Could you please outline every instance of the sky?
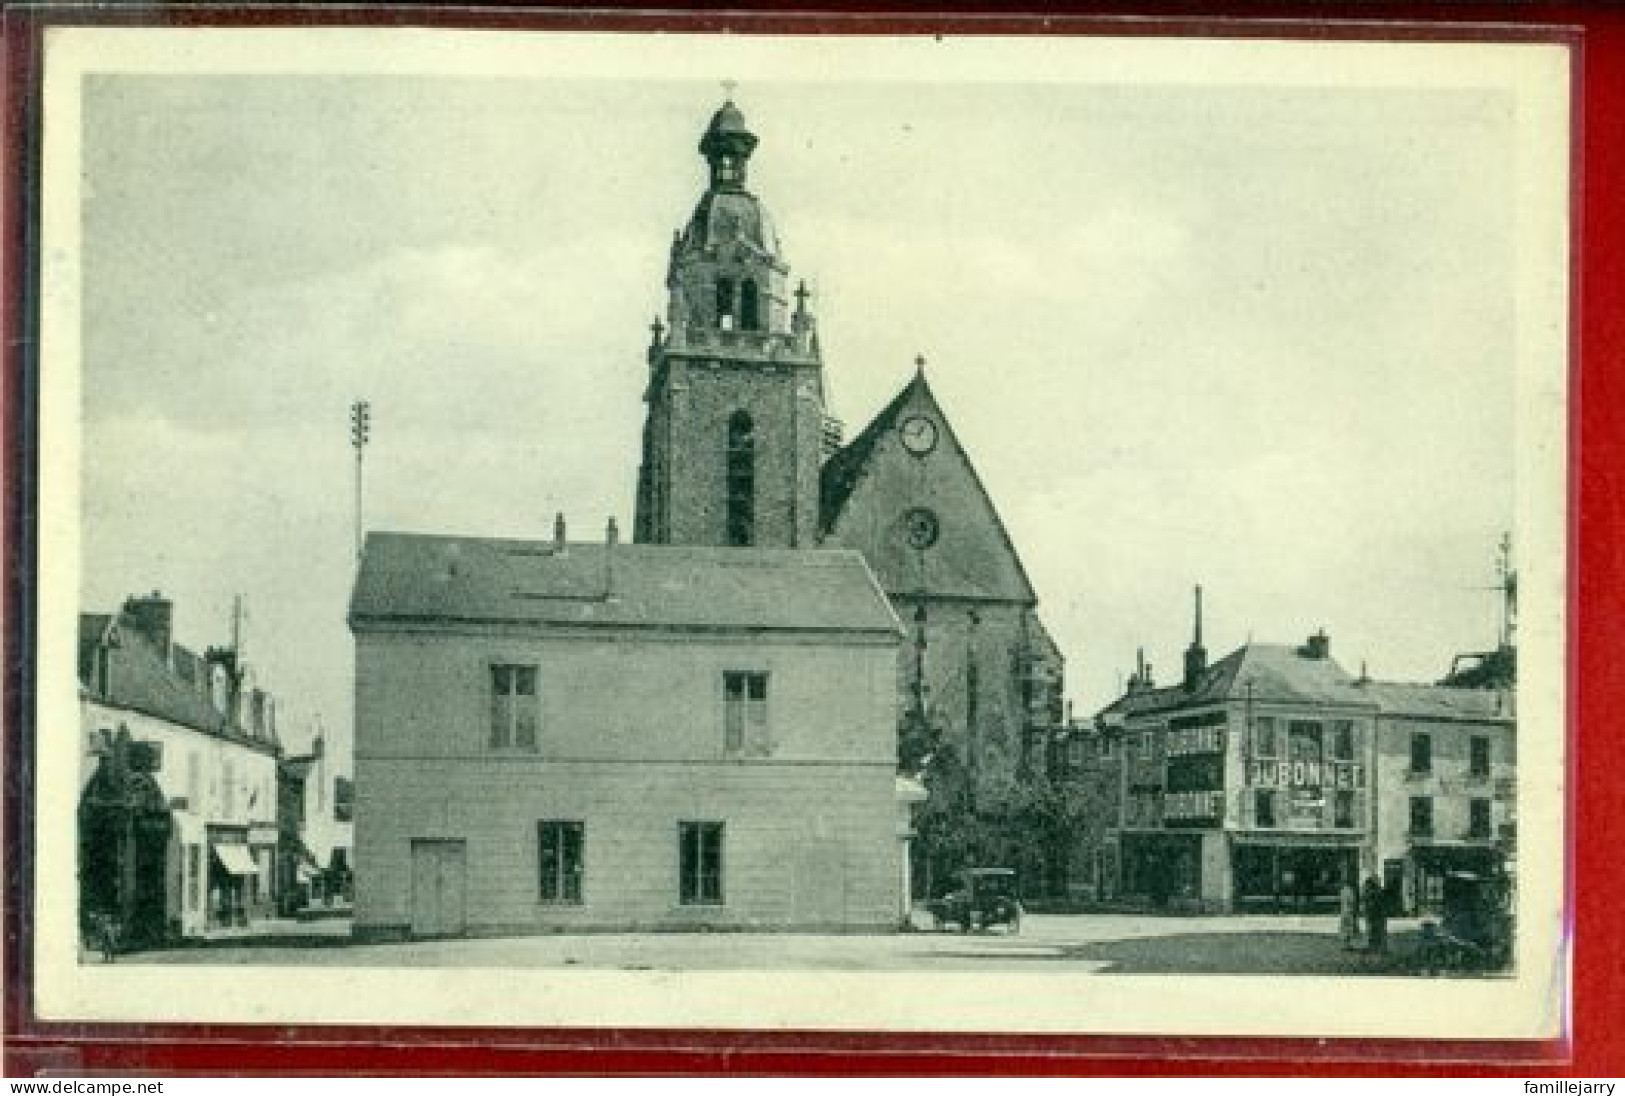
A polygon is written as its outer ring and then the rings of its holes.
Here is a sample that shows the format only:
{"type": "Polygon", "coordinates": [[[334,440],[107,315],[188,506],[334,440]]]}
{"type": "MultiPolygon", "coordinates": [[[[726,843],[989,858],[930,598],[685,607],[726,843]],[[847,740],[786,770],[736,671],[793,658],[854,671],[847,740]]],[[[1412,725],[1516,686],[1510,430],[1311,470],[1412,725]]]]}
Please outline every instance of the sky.
{"type": "MultiPolygon", "coordinates": [[[[1191,586],[1203,584],[1210,658],[1247,641],[1294,643],[1324,627],[1335,659],[1384,679],[1436,680],[1457,652],[1493,647],[1498,632],[1495,545],[1513,519],[1514,331],[1513,100],[1488,90],[1026,83],[747,80],[734,94],[759,140],[750,182],[773,216],[792,274],[812,286],[832,406],[853,436],[911,376],[917,354],[1019,550],[1067,663],[1068,691],[1080,716],[1111,701],[1141,646],[1163,680],[1173,680],[1190,631],[1191,586]]],[[[347,742],[353,699],[346,605],[354,569],[351,400],[371,401],[364,523],[370,528],[545,538],[562,510],[576,539],[600,536],[609,515],[631,528],[649,321],[664,308],[667,249],[705,186],[696,140],[724,95],[717,80],[92,75],[83,94],[83,609],[107,612],[129,595],[158,588],[175,600],[177,640],[197,649],[227,640],[233,596],[246,598],[245,655],[281,702],[284,740],[299,748],[317,720],[347,742]]]]}

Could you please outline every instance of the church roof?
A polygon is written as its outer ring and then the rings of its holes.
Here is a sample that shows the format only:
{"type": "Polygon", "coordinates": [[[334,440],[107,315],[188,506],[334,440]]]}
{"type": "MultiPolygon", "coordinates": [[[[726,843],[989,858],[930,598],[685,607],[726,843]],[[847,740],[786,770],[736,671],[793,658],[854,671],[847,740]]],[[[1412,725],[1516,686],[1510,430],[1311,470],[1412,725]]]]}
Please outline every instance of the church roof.
{"type": "Polygon", "coordinates": [[[774,258],[780,256],[780,247],[775,228],[763,204],[752,194],[744,190],[723,190],[711,189],[701,197],[678,243],[679,250],[685,253],[702,252],[741,241],[774,258]]]}
{"type": "Polygon", "coordinates": [[[853,440],[827,460],[820,472],[820,529],[845,546],[862,548],[887,590],[898,593],[922,584],[931,593],[1036,602],[1036,596],[1024,567],[994,503],[932,391],[922,368],[853,440]],[[973,525],[976,535],[958,541],[957,550],[946,542],[920,560],[927,574],[897,558],[894,545],[876,540],[876,529],[859,530],[852,519],[853,510],[877,506],[885,511],[927,503],[952,505],[954,524],[961,533],[973,525]],[[883,501],[872,496],[866,505],[858,502],[862,487],[887,462],[913,462],[916,458],[882,442],[893,436],[902,419],[913,413],[929,414],[941,427],[942,464],[936,465],[934,498],[916,497],[912,490],[883,501]]]}
{"type": "Polygon", "coordinates": [[[349,612],[352,627],[398,622],[472,622],[591,627],[753,632],[775,631],[868,633],[898,639],[902,627],[859,553],[842,550],[728,548],[567,542],[560,551],[557,542],[374,532],[368,536],[349,612]]]}
{"type": "Polygon", "coordinates": [[[706,135],[734,134],[741,135],[751,135],[742,113],[731,99],[726,101],[713,115],[706,129],[706,135]]]}
{"type": "Polygon", "coordinates": [[[925,387],[924,372],[920,371],[875,417],[865,428],[846,445],[831,456],[822,467],[820,483],[820,528],[827,533],[834,529],[845,505],[870,461],[872,452],[880,439],[897,427],[903,409],[915,394],[916,386],[925,387]]]}

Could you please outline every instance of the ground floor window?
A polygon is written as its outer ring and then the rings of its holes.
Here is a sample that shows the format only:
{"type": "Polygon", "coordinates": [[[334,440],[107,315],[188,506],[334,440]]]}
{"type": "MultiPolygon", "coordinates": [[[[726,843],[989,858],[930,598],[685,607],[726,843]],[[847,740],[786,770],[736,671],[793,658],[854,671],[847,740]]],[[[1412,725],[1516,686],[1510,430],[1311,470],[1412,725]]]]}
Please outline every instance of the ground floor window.
{"type": "Polygon", "coordinates": [[[186,848],[186,863],[187,909],[194,912],[200,909],[203,883],[203,872],[202,849],[199,844],[188,844],[186,848]]]}
{"type": "Polygon", "coordinates": [[[584,839],[584,823],[577,821],[548,821],[539,822],[540,878],[540,895],[543,902],[578,904],[582,902],[582,854],[584,839]]]}
{"type": "Polygon", "coordinates": [[[723,900],[723,822],[681,822],[679,826],[680,895],[681,904],[721,904],[723,900]]]}
{"type": "Polygon", "coordinates": [[[1238,901],[1264,902],[1274,909],[1305,909],[1333,904],[1344,881],[1358,883],[1358,850],[1351,846],[1304,846],[1265,844],[1248,844],[1235,847],[1233,866],[1235,896],[1238,901]]]}

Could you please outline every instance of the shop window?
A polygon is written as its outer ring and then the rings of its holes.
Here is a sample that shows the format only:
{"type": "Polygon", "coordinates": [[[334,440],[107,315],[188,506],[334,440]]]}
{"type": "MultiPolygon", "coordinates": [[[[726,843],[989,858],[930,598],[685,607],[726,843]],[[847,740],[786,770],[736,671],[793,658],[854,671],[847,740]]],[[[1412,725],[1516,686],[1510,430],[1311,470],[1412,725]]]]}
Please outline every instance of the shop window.
{"type": "Polygon", "coordinates": [[[1332,739],[1333,759],[1339,761],[1352,761],[1354,757],[1354,742],[1353,725],[1351,721],[1335,721],[1332,726],[1333,732],[1332,739]]]}
{"type": "Polygon", "coordinates": [[[754,466],[755,450],[753,421],[747,412],[739,409],[728,420],[725,461],[726,523],[727,543],[731,546],[751,546],[754,542],[754,466]]]}
{"type": "Polygon", "coordinates": [[[1337,790],[1334,797],[1334,827],[1342,829],[1355,827],[1355,792],[1348,790],[1337,790]]]}
{"type": "Polygon", "coordinates": [[[1423,796],[1412,796],[1409,801],[1410,837],[1431,837],[1433,833],[1433,801],[1431,797],[1423,796]]]}
{"type": "Polygon", "coordinates": [[[1474,798],[1469,801],[1469,826],[1467,836],[1472,839],[1489,839],[1491,832],[1491,801],[1487,798],[1474,798]]]}
{"type": "Polygon", "coordinates": [[[724,751],[729,755],[748,753],[755,756],[765,756],[770,748],[767,720],[767,696],[768,674],[759,672],[727,672],[723,674],[724,696],[724,751]]]}
{"type": "Polygon", "coordinates": [[[1272,717],[1260,717],[1255,720],[1253,731],[1253,751],[1255,756],[1261,758],[1273,758],[1279,756],[1279,745],[1276,720],[1272,717]]]}
{"type": "Polygon", "coordinates": [[[543,902],[561,904],[581,904],[582,897],[584,822],[548,820],[539,822],[540,897],[543,902]]]}
{"type": "Polygon", "coordinates": [[[1469,775],[1475,778],[1489,778],[1491,765],[1490,740],[1484,736],[1473,736],[1470,740],[1470,754],[1469,775]]]}
{"type": "Polygon", "coordinates": [[[723,902],[723,822],[680,822],[679,826],[680,902],[685,905],[717,905],[723,902]]]}
{"type": "Polygon", "coordinates": [[[1410,773],[1419,775],[1432,773],[1432,748],[1431,736],[1424,732],[1416,732],[1411,735],[1410,748],[1410,773]]]}
{"type": "Polygon", "coordinates": [[[1277,825],[1276,812],[1276,793],[1268,790],[1254,790],[1254,819],[1256,828],[1273,828],[1277,825]]]}
{"type": "Polygon", "coordinates": [[[538,669],[533,665],[492,664],[491,669],[491,716],[489,744],[492,749],[519,749],[533,751],[537,749],[539,722],[538,669]]]}

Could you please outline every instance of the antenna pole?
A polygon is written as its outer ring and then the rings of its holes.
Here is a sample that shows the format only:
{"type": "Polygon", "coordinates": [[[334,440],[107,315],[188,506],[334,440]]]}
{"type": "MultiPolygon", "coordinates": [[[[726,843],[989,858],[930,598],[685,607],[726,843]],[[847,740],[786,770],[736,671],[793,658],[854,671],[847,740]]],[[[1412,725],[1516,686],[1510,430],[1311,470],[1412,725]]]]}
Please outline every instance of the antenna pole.
{"type": "Polygon", "coordinates": [[[355,554],[358,565],[362,556],[363,540],[363,494],[364,450],[369,441],[370,425],[370,402],[357,399],[350,408],[351,428],[351,443],[355,450],[354,517],[355,527],[355,554]]]}

